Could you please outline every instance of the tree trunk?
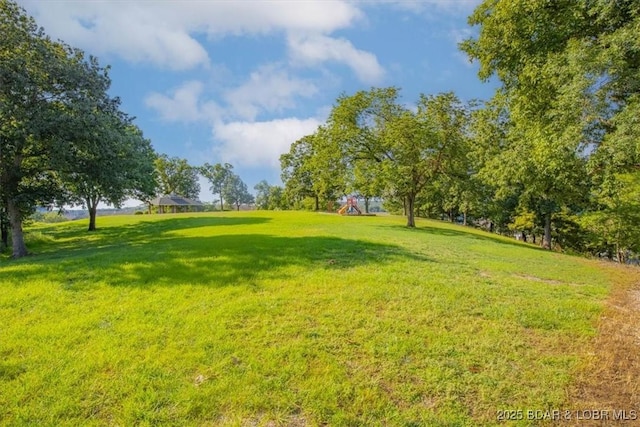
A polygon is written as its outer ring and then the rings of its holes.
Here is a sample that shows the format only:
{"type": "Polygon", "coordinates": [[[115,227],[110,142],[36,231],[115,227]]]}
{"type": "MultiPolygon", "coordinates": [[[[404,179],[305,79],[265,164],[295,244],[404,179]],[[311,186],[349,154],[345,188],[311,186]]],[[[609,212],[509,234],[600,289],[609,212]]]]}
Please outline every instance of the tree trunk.
{"type": "Polygon", "coordinates": [[[317,195],[313,196],[315,197],[315,210],[316,212],[319,211],[319,196],[317,195]]]}
{"type": "Polygon", "coordinates": [[[4,251],[5,248],[8,248],[8,224],[6,210],[3,209],[0,213],[0,230],[1,236],[0,247],[0,251],[4,251]]]}
{"type": "Polygon", "coordinates": [[[88,231],[90,232],[96,230],[96,222],[98,198],[96,197],[88,197],[86,201],[89,213],[89,224],[88,231]]]}
{"type": "Polygon", "coordinates": [[[527,236],[526,232],[523,231],[522,234],[522,238],[523,242],[527,242],[527,236]]]}
{"type": "Polygon", "coordinates": [[[96,229],[96,222],[97,206],[93,206],[89,207],[89,224],[88,231],[95,231],[96,229]]]}
{"type": "Polygon", "coordinates": [[[467,226],[467,214],[465,210],[463,213],[463,226],[467,226]]]}
{"type": "Polygon", "coordinates": [[[545,220],[544,229],[544,233],[542,246],[546,249],[551,249],[551,213],[547,213],[548,214],[545,214],[544,222],[545,220]]]}
{"type": "Polygon", "coordinates": [[[24,241],[24,237],[22,227],[22,218],[18,207],[12,199],[8,197],[7,202],[7,211],[11,228],[12,242],[13,258],[17,259],[29,255],[24,241]]]}
{"type": "Polygon", "coordinates": [[[414,208],[415,200],[415,195],[409,195],[406,199],[406,207],[407,223],[407,227],[415,228],[414,208]]]}
{"type": "Polygon", "coordinates": [[[237,211],[239,211],[240,207],[240,203],[236,203],[237,211]]]}
{"type": "Polygon", "coordinates": [[[224,211],[223,203],[223,199],[221,191],[220,194],[220,200],[221,212],[224,211]]]}
{"type": "Polygon", "coordinates": [[[536,237],[535,233],[533,234],[532,235],[532,242],[535,246],[536,242],[536,237]]]}
{"type": "Polygon", "coordinates": [[[365,213],[368,214],[369,212],[369,198],[367,197],[364,198],[365,209],[365,213]]]}
{"type": "Polygon", "coordinates": [[[624,255],[621,249],[619,244],[620,240],[621,225],[622,224],[618,223],[616,238],[615,249],[617,261],[622,264],[625,263],[624,255]]]}

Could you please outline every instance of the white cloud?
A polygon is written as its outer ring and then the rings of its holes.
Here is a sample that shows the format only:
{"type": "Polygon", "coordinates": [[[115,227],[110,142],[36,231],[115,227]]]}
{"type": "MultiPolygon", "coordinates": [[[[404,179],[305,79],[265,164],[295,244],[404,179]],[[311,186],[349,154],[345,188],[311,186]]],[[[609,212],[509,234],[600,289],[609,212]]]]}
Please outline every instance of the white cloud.
{"type": "MultiPolygon", "coordinates": [[[[329,2],[321,0],[291,1],[283,1],[246,0],[242,1],[186,2],[193,15],[194,21],[203,20],[200,25],[205,26],[208,34],[249,34],[264,33],[281,30],[290,31],[299,31],[330,32],[350,26],[354,20],[361,17],[361,12],[354,5],[344,1],[333,1],[329,2]],[[208,15],[203,19],[199,16],[203,13],[208,15]]],[[[185,2],[181,2],[177,8],[181,8],[185,2]]]]}
{"type": "Polygon", "coordinates": [[[242,85],[225,92],[223,99],[227,102],[224,109],[213,101],[203,101],[204,95],[204,84],[199,81],[188,81],[166,94],[154,92],[146,96],[145,101],[146,106],[156,111],[163,120],[170,122],[183,122],[187,123],[200,121],[213,122],[239,118],[245,120],[254,121],[259,114],[263,112],[271,114],[280,113],[286,109],[296,107],[296,97],[311,97],[318,93],[318,88],[311,81],[291,76],[283,67],[273,64],[260,67],[250,75],[249,79],[242,85]]]}
{"type": "Polygon", "coordinates": [[[203,120],[210,121],[216,120],[221,114],[221,109],[212,101],[202,103],[200,99],[204,86],[200,81],[188,81],[183,84],[172,92],[170,96],[154,92],[148,95],[145,99],[145,104],[158,112],[163,120],[174,122],[194,122],[203,120]]]}
{"type": "Polygon", "coordinates": [[[161,13],[168,7],[179,8],[179,3],[167,2],[157,3],[134,2],[54,1],[56,2],[26,1],[24,3],[28,11],[34,15],[38,23],[54,38],[59,38],[72,45],[88,50],[94,54],[115,54],[131,62],[149,62],[169,69],[182,70],[209,63],[208,54],[201,44],[189,35],[189,29],[180,19],[180,12],[173,17],[168,13],[161,13]]]}
{"type": "Polygon", "coordinates": [[[262,122],[243,122],[219,123],[214,126],[214,138],[222,143],[219,149],[219,154],[223,161],[243,166],[262,166],[266,165],[276,168],[280,167],[279,156],[289,150],[292,143],[304,136],[313,133],[322,122],[314,118],[303,119],[293,118],[285,118],[262,122]]]}
{"type": "Polygon", "coordinates": [[[373,84],[377,84],[383,79],[385,72],[383,68],[378,62],[376,56],[368,52],[360,50],[354,47],[350,41],[342,38],[334,38],[322,35],[312,35],[302,36],[298,34],[292,34],[287,38],[291,56],[294,62],[306,65],[315,65],[327,61],[334,61],[343,63],[350,67],[360,80],[366,83],[373,84]]]}
{"type": "Polygon", "coordinates": [[[347,39],[338,39],[325,36],[339,29],[350,27],[356,21],[365,17],[355,4],[348,1],[307,0],[303,1],[187,1],[155,1],[133,0],[122,2],[62,0],[50,1],[22,0],[21,2],[50,35],[97,55],[115,55],[133,63],[146,63],[173,70],[187,70],[200,66],[211,67],[211,58],[216,59],[215,51],[208,52],[198,36],[221,37],[228,35],[252,35],[279,32],[286,34],[306,34],[306,37],[289,37],[290,51],[295,59],[307,65],[314,65],[326,61],[345,63],[354,71],[360,80],[373,84],[379,83],[385,72],[373,54],[357,49],[347,39]]]}
{"type": "Polygon", "coordinates": [[[321,0],[295,1],[163,1],[151,2],[142,0],[121,2],[64,0],[49,1],[24,0],[20,1],[52,37],[61,39],[70,44],[90,51],[95,54],[114,54],[132,62],[147,62],[170,69],[183,70],[210,63],[208,53],[194,35],[201,34],[216,36],[266,33],[276,31],[307,31],[321,33],[327,33],[350,26],[362,13],[352,4],[345,1],[326,2],[321,0]]]}
{"type": "Polygon", "coordinates": [[[276,113],[295,106],[295,97],[310,97],[318,93],[318,87],[308,80],[293,77],[283,68],[275,64],[270,64],[261,67],[250,75],[249,80],[241,86],[226,92],[225,99],[235,114],[243,119],[254,120],[261,111],[276,113]]]}

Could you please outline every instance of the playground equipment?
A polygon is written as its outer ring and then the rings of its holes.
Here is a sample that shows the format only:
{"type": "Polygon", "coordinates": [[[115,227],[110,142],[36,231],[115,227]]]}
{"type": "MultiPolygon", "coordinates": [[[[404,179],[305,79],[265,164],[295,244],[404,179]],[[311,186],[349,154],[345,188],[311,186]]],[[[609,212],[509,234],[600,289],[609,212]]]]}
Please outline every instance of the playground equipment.
{"type": "Polygon", "coordinates": [[[362,212],[357,205],[357,201],[355,197],[348,197],[347,199],[347,203],[338,210],[339,215],[362,215],[362,212]]]}

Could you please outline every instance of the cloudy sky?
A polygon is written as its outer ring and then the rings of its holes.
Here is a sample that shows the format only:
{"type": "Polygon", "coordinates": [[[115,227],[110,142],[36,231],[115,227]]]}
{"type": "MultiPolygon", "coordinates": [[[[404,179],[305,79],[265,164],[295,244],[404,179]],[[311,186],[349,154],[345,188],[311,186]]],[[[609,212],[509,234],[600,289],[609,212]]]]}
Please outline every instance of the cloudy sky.
{"type": "MultiPolygon", "coordinates": [[[[279,155],[288,150],[291,143],[314,130],[323,123],[337,96],[373,87],[397,86],[401,88],[404,102],[411,105],[420,95],[454,90],[461,99],[489,99],[495,86],[478,82],[476,68],[457,48],[458,42],[473,34],[466,21],[479,0],[400,0],[396,1],[280,0],[74,0],[18,0],[22,5],[50,35],[99,58],[101,65],[111,65],[112,94],[123,99],[122,109],[131,115],[158,152],[187,159],[191,165],[229,161],[250,188],[264,178],[272,184],[280,184],[279,155]]],[[[201,200],[210,201],[214,199],[203,180],[201,200]]]]}

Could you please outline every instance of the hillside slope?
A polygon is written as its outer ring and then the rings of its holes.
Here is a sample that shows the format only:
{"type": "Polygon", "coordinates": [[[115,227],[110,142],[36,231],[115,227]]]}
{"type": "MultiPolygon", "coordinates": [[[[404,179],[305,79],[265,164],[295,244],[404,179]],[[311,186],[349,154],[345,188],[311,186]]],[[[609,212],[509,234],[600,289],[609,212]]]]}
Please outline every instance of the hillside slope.
{"type": "MultiPolygon", "coordinates": [[[[0,424],[74,425],[135,424],[205,425],[473,425],[498,423],[505,410],[545,410],[569,407],[568,392],[589,363],[600,318],[610,293],[638,279],[609,265],[550,252],[476,230],[422,219],[415,230],[405,228],[401,217],[344,217],[313,212],[256,212],[100,217],[98,232],[87,235],[84,222],[32,226],[27,235],[34,255],[18,261],[0,260],[0,424]]],[[[530,425],[525,416],[518,423],[530,425]]]]}

